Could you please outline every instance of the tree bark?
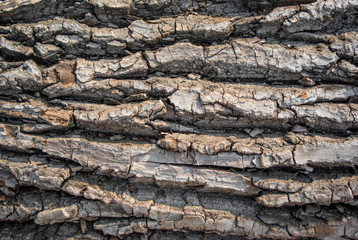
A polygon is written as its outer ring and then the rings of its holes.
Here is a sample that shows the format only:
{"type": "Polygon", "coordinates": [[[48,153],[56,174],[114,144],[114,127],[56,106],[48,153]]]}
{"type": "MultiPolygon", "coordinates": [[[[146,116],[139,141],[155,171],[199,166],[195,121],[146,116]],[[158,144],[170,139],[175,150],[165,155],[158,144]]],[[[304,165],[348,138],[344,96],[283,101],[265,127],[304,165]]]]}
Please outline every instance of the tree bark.
{"type": "Polygon", "coordinates": [[[358,27],[358,0],[215,0],[211,1],[191,0],[78,0],[1,0],[0,8],[0,239],[335,239],[358,239],[358,27]]]}

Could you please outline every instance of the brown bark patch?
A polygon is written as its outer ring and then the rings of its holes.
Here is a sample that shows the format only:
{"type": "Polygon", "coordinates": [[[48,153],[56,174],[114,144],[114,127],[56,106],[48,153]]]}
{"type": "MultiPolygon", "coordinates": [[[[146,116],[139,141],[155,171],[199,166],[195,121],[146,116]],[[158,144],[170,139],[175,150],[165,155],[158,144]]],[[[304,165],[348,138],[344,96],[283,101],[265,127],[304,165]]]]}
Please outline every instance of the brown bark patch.
{"type": "Polygon", "coordinates": [[[338,235],[337,234],[337,232],[330,226],[326,224],[322,223],[318,223],[314,225],[314,229],[317,237],[319,239],[323,239],[327,237],[334,236],[338,235]]]}

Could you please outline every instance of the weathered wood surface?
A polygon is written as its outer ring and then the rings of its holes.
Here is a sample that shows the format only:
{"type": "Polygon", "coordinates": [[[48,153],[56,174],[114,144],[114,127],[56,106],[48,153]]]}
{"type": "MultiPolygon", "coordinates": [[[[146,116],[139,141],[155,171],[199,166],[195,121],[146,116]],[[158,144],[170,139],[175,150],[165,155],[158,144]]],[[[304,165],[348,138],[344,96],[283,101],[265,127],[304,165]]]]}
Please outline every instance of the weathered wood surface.
{"type": "Polygon", "coordinates": [[[352,0],[129,0],[0,0],[0,239],[271,239],[358,239],[358,0],[352,0]]]}

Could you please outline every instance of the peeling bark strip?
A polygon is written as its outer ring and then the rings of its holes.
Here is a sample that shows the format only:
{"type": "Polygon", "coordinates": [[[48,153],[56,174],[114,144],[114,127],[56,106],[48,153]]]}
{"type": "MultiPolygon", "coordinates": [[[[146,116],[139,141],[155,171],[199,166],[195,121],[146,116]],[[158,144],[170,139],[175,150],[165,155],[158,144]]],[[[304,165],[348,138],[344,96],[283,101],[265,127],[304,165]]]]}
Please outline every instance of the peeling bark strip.
{"type": "Polygon", "coordinates": [[[104,239],[354,239],[358,239],[358,30],[358,0],[352,0],[124,0],[25,0],[0,0],[0,239],[104,239]]]}

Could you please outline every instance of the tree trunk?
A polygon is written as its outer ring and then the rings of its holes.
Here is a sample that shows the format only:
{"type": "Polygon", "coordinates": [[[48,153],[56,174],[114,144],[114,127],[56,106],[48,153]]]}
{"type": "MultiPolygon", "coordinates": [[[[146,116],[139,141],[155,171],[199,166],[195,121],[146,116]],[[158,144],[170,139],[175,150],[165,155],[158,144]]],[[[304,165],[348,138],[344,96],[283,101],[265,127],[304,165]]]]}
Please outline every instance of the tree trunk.
{"type": "Polygon", "coordinates": [[[358,95],[358,0],[145,0],[50,0],[0,0],[0,239],[281,239],[358,239],[358,95]]]}

